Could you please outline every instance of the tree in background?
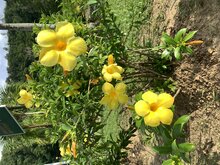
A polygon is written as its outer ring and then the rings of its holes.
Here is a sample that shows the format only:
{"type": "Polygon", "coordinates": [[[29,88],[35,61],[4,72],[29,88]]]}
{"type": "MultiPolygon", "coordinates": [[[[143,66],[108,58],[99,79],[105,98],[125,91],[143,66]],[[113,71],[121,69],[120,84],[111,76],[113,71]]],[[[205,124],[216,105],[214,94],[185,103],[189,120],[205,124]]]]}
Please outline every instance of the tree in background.
{"type": "Polygon", "coordinates": [[[61,156],[59,154],[59,149],[58,151],[55,149],[59,147],[56,145],[53,146],[49,144],[47,145],[41,145],[33,144],[29,146],[24,146],[20,144],[20,146],[15,149],[13,148],[16,148],[11,146],[15,145],[18,145],[18,142],[14,141],[9,145],[5,144],[2,154],[2,158],[0,162],[0,165],[24,165],[37,165],[47,163],[55,162],[57,157],[61,156]]]}

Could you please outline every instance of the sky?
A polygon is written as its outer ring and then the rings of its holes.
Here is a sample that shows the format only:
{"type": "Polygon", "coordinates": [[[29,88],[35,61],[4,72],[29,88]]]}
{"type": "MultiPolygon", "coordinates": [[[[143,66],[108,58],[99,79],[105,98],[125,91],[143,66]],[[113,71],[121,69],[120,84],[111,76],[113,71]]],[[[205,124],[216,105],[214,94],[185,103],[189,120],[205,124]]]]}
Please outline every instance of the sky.
{"type": "MultiPolygon", "coordinates": [[[[5,85],[5,81],[7,77],[7,60],[5,58],[7,51],[6,51],[3,49],[7,47],[7,31],[5,30],[0,30],[0,87],[3,87],[5,85]]],[[[4,19],[4,14],[5,2],[4,0],[0,0],[0,21],[1,23],[4,19]]]]}
{"type": "MultiPolygon", "coordinates": [[[[5,81],[7,77],[7,60],[5,58],[6,53],[7,53],[4,49],[6,46],[7,48],[7,31],[3,30],[0,30],[0,87],[3,87],[5,85],[5,81]]],[[[4,19],[4,14],[5,2],[4,0],[0,0],[0,21],[1,23],[4,19]]],[[[1,142],[0,143],[0,160],[2,156],[1,152],[3,147],[3,146],[1,142]]]]}

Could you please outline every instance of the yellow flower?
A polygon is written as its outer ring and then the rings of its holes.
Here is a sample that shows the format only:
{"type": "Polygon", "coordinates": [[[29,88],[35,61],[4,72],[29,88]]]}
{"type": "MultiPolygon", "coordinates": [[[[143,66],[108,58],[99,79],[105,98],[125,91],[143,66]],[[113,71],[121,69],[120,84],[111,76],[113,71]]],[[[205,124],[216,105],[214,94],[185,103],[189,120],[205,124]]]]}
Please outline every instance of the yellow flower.
{"type": "Polygon", "coordinates": [[[121,82],[122,83],[117,83],[115,87],[111,84],[107,82],[102,86],[103,93],[104,91],[104,96],[100,102],[102,104],[108,107],[108,108],[113,110],[118,108],[119,104],[126,104],[128,100],[128,96],[126,94],[126,86],[125,84],[121,82]]]}
{"type": "Polygon", "coordinates": [[[30,108],[33,104],[32,100],[33,98],[32,94],[28,92],[27,91],[22,89],[19,93],[20,97],[17,101],[19,104],[24,104],[26,108],[30,108]]]}
{"type": "Polygon", "coordinates": [[[67,155],[71,155],[72,154],[71,149],[69,143],[66,148],[66,150],[65,154],[67,155]]]}
{"type": "Polygon", "coordinates": [[[118,65],[114,63],[114,60],[113,55],[109,55],[108,58],[108,65],[104,65],[103,70],[102,68],[102,73],[105,81],[110,82],[113,80],[111,79],[122,80],[121,74],[125,71],[124,70],[121,66],[116,66],[118,65]]]}
{"type": "Polygon", "coordinates": [[[87,47],[86,43],[82,38],[73,36],[75,35],[74,28],[72,24],[67,22],[60,22],[56,24],[56,28],[54,32],[54,30],[44,30],[40,31],[36,39],[37,43],[42,47],[39,58],[41,64],[48,67],[53,66],[57,64],[61,65],[65,71],[69,71],[73,70],[77,62],[76,57],[81,54],[86,53],[87,49],[87,47]]]}
{"type": "Polygon", "coordinates": [[[69,143],[65,149],[63,146],[59,148],[60,152],[60,155],[63,156],[67,155],[71,155],[71,151],[69,143]]]}
{"type": "Polygon", "coordinates": [[[71,145],[71,149],[69,143],[66,147],[65,149],[64,146],[62,146],[59,148],[60,152],[60,154],[62,157],[66,155],[68,156],[73,155],[74,159],[75,158],[77,157],[76,146],[76,142],[73,141],[71,145]]]}
{"type": "Polygon", "coordinates": [[[71,148],[72,154],[74,158],[77,158],[76,143],[76,142],[73,141],[72,144],[71,148]]]}
{"type": "Polygon", "coordinates": [[[59,149],[60,151],[60,155],[63,157],[65,155],[65,151],[64,147],[60,147],[59,149]]]}
{"type": "Polygon", "coordinates": [[[171,95],[166,93],[162,93],[158,95],[157,94],[150,91],[146,91],[142,96],[142,98],[143,100],[138,101],[135,105],[135,110],[138,115],[142,117],[144,117],[144,121],[146,125],[148,125],[152,127],[156,127],[160,125],[160,123],[167,124],[165,125],[170,125],[172,122],[173,117],[173,113],[171,109],[169,108],[173,105],[174,99],[171,95]]]}

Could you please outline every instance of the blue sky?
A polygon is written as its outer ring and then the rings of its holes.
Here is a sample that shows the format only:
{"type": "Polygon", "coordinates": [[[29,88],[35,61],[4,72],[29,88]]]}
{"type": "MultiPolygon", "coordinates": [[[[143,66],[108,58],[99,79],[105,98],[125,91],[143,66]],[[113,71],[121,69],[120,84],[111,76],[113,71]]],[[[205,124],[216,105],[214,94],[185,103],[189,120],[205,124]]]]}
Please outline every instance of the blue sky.
{"type": "MultiPolygon", "coordinates": [[[[0,30],[0,87],[4,86],[5,85],[5,81],[7,77],[7,60],[5,58],[7,52],[3,49],[6,47],[7,47],[7,31],[3,30],[0,30]]],[[[4,14],[5,2],[4,0],[0,0],[0,22],[4,21],[4,14]]]]}
{"type": "MultiPolygon", "coordinates": [[[[5,85],[5,81],[7,77],[7,60],[5,58],[6,53],[7,53],[4,49],[4,47],[7,47],[7,31],[0,30],[0,87],[4,86],[5,85]]],[[[4,18],[4,14],[5,2],[4,0],[0,0],[0,21],[1,23],[4,18]]],[[[0,160],[2,155],[1,153],[3,145],[2,144],[0,140],[0,160]]]]}

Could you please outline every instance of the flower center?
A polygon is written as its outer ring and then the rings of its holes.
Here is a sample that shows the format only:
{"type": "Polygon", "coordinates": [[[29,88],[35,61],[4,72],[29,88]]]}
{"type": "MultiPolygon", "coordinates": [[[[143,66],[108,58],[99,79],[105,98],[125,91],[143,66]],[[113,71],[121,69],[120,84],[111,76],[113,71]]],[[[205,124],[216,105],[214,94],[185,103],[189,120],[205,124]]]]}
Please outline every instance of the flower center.
{"type": "Polygon", "coordinates": [[[114,73],[114,69],[112,67],[108,67],[107,70],[108,73],[113,74],[114,73]]]}
{"type": "Polygon", "coordinates": [[[62,41],[58,41],[56,44],[55,48],[59,51],[62,51],[66,49],[67,44],[66,43],[62,41]]]}
{"type": "Polygon", "coordinates": [[[111,92],[110,95],[112,97],[116,97],[117,93],[116,95],[116,92],[111,92]]]}
{"type": "Polygon", "coordinates": [[[158,104],[156,103],[152,103],[151,105],[150,103],[150,108],[152,111],[156,111],[158,108],[158,104]]]}

